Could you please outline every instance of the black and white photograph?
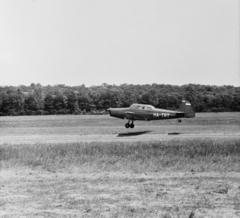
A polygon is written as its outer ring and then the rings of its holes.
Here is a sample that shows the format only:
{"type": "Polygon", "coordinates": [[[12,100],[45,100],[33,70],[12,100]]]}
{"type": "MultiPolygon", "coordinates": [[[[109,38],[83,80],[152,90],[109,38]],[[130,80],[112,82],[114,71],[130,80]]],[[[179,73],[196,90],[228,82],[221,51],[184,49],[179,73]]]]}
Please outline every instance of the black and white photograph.
{"type": "Polygon", "coordinates": [[[76,217],[145,218],[240,218],[240,0],[234,0],[38,0],[0,0],[0,217],[7,218],[71,218],[76,217]]]}

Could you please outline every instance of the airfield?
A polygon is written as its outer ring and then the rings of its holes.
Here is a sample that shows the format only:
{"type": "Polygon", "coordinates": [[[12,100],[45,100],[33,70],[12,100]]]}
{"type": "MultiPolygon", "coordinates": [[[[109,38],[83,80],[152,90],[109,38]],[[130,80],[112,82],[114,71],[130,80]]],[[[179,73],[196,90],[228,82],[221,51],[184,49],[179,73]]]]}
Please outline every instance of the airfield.
{"type": "Polygon", "coordinates": [[[178,123],[176,119],[172,120],[150,121],[135,121],[135,129],[126,129],[124,126],[127,120],[113,118],[106,115],[68,115],[34,116],[8,117],[0,117],[0,126],[1,130],[0,135],[0,144],[47,143],[54,143],[77,142],[85,141],[89,142],[94,141],[118,141],[165,140],[195,138],[240,138],[240,113],[197,113],[196,118],[188,119],[183,119],[182,123],[178,123]]]}
{"type": "Polygon", "coordinates": [[[124,124],[128,121],[110,117],[106,115],[62,115],[38,116],[0,117],[0,217],[161,217],[165,218],[184,217],[223,217],[240,217],[240,113],[197,113],[195,119],[183,119],[181,124],[175,120],[153,121],[146,122],[135,121],[135,129],[125,129],[124,124]]]}
{"type": "Polygon", "coordinates": [[[63,135],[36,135],[26,136],[22,135],[18,136],[5,136],[1,137],[0,144],[22,144],[29,143],[33,144],[38,143],[71,143],[82,142],[107,141],[111,142],[112,141],[145,141],[152,140],[157,141],[177,139],[182,139],[205,138],[215,138],[213,139],[222,138],[226,139],[231,138],[239,138],[240,140],[240,135],[236,133],[234,134],[227,133],[220,134],[222,133],[203,134],[199,133],[200,134],[182,134],[178,132],[171,132],[167,134],[150,134],[146,131],[134,131],[132,132],[128,132],[119,134],[93,135],[73,135],[69,134],[63,135]]]}

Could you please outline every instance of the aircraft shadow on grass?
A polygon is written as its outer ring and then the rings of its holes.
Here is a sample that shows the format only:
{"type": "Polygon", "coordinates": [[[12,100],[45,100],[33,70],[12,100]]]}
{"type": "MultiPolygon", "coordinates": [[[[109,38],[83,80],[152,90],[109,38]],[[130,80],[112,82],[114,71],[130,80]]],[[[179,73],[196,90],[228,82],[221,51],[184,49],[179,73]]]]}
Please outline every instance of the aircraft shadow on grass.
{"type": "Polygon", "coordinates": [[[172,133],[168,133],[168,135],[180,135],[182,133],[178,132],[170,132],[172,133]]]}
{"type": "Polygon", "coordinates": [[[120,133],[116,136],[119,137],[124,137],[133,136],[142,135],[150,132],[152,131],[138,131],[136,132],[132,132],[124,133],[120,133]]]}

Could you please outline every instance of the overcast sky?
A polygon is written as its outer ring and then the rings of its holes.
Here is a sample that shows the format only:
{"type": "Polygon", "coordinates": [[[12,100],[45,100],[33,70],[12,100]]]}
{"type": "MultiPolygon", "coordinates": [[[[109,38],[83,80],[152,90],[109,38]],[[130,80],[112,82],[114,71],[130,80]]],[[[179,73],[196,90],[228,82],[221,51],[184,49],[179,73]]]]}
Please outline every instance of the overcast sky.
{"type": "Polygon", "coordinates": [[[0,0],[0,85],[29,85],[33,83],[40,83],[44,85],[65,84],[70,86],[85,84],[86,86],[97,85],[104,83],[120,85],[124,83],[133,84],[146,84],[159,83],[179,85],[191,83],[217,85],[229,85],[240,86],[240,58],[239,31],[240,25],[238,0],[107,0],[0,0]]]}

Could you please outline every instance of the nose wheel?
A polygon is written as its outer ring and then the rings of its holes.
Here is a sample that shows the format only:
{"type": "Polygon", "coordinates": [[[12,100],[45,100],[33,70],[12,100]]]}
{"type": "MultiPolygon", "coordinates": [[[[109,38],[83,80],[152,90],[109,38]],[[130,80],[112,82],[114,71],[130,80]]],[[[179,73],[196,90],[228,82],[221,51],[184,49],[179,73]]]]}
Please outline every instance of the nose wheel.
{"type": "Polygon", "coordinates": [[[124,125],[126,126],[124,127],[128,128],[131,127],[129,128],[134,128],[134,125],[133,120],[131,124],[130,125],[130,121],[124,125]]]}
{"type": "Polygon", "coordinates": [[[181,123],[183,121],[180,119],[178,119],[178,122],[181,123]]]}

